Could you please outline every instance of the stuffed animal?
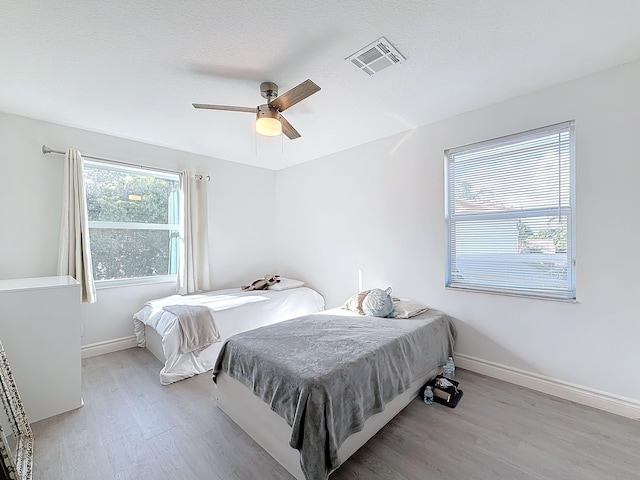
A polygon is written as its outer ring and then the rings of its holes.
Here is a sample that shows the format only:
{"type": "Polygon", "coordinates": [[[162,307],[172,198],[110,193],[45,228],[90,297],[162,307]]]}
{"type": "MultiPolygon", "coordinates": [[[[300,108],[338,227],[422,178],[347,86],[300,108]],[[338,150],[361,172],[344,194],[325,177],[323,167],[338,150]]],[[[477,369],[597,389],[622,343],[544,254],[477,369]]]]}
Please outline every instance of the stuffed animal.
{"type": "Polygon", "coordinates": [[[260,290],[266,290],[270,286],[280,282],[280,275],[267,274],[264,278],[257,279],[249,285],[242,285],[241,289],[245,291],[260,290]]]}

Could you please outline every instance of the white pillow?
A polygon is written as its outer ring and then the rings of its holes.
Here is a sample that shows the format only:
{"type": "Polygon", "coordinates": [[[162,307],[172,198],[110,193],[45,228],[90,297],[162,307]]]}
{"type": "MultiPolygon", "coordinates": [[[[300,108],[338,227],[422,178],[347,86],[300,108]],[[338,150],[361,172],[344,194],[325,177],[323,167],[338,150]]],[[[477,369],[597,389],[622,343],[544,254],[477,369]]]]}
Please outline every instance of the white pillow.
{"type": "Polygon", "coordinates": [[[281,291],[284,290],[300,287],[305,283],[299,280],[291,279],[283,277],[279,277],[280,281],[277,283],[268,287],[269,290],[281,291]]]}
{"type": "Polygon", "coordinates": [[[393,308],[393,318],[406,319],[416,316],[428,310],[427,306],[416,301],[408,299],[394,299],[393,308]]]}
{"type": "Polygon", "coordinates": [[[369,289],[364,291],[353,295],[343,304],[342,308],[364,316],[364,312],[362,308],[362,303],[367,294],[371,291],[369,289]]]}

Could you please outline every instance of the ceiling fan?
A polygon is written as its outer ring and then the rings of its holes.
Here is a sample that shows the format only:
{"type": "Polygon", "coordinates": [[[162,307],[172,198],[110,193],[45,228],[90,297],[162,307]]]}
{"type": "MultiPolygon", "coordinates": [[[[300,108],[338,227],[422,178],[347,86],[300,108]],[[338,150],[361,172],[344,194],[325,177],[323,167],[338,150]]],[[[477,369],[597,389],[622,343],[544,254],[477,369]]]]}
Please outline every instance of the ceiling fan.
{"type": "Polygon", "coordinates": [[[272,82],[263,82],[260,86],[260,92],[262,97],[267,99],[267,103],[254,108],[248,107],[243,107],[219,105],[199,104],[193,103],[193,107],[201,109],[223,110],[232,111],[247,112],[256,114],[256,131],[262,135],[273,136],[283,133],[290,139],[295,139],[301,136],[297,131],[280,113],[311,95],[319,91],[320,87],[308,79],[289,90],[282,95],[278,97],[278,85],[272,82]]]}

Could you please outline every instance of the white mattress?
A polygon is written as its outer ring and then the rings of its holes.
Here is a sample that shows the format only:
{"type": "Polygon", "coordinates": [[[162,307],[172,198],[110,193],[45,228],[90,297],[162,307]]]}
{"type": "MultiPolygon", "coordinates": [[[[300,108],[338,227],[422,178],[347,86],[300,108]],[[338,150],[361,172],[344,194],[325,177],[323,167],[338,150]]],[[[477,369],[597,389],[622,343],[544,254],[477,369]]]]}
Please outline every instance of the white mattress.
{"type": "Polygon", "coordinates": [[[139,311],[134,314],[134,329],[139,347],[146,347],[145,325],[154,329],[162,338],[162,349],[164,353],[165,364],[160,373],[160,382],[165,385],[202,373],[212,369],[223,342],[232,335],[255,328],[305,315],[322,311],[324,307],[324,298],[317,292],[307,286],[281,291],[266,290],[256,291],[243,291],[238,288],[214,291],[205,294],[184,296],[174,295],[150,301],[139,311]],[[177,316],[162,309],[163,305],[186,304],[204,305],[212,309],[216,325],[221,336],[221,341],[210,346],[197,355],[192,353],[184,354],[179,353],[180,341],[177,316]]]}

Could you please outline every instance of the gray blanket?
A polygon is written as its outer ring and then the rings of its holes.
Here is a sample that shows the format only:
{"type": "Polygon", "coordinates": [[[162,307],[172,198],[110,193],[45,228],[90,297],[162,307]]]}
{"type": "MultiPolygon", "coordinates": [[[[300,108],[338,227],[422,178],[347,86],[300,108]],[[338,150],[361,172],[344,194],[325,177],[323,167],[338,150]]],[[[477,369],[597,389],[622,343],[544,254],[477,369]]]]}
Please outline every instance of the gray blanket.
{"type": "Polygon", "coordinates": [[[206,306],[190,305],[167,305],[162,309],[175,315],[178,320],[178,324],[180,340],[179,350],[180,354],[193,353],[197,356],[200,352],[212,344],[220,341],[221,339],[219,332],[214,320],[212,310],[206,306]]]}
{"type": "Polygon", "coordinates": [[[237,379],[263,400],[292,427],[290,446],[299,450],[302,470],[308,480],[325,480],[340,464],[338,450],[348,436],[361,430],[366,420],[372,415],[383,410],[386,404],[409,387],[417,377],[434,371],[452,353],[455,331],[449,317],[438,311],[430,310],[418,319],[399,320],[359,316],[310,315],[249,331],[230,337],[223,346],[213,371],[214,379],[217,373],[224,372],[237,379]]]}

